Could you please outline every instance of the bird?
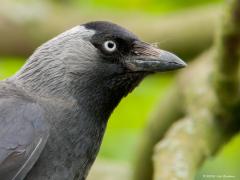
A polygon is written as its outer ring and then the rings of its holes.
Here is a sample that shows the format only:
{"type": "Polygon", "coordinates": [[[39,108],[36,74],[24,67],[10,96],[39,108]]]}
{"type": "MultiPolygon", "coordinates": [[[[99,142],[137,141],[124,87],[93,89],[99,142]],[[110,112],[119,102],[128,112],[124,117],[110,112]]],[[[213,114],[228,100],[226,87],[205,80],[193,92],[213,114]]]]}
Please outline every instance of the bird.
{"type": "Polygon", "coordinates": [[[94,21],[78,25],[58,35],[37,48],[20,69],[12,76],[0,82],[0,180],[85,180],[99,150],[109,117],[122,98],[126,96],[147,76],[153,73],[173,70],[185,67],[186,63],[173,53],[160,49],[153,45],[140,40],[136,35],[119,25],[106,21],[94,21]]]}

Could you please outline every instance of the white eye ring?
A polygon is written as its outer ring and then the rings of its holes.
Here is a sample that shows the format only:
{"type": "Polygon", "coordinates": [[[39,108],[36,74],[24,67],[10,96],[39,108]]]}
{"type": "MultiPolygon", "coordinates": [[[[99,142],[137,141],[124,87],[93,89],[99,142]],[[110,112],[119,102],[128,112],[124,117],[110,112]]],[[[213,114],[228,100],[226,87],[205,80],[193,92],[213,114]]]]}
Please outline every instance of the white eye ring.
{"type": "Polygon", "coordinates": [[[116,46],[117,47],[115,42],[110,40],[104,42],[104,46],[105,50],[109,51],[107,52],[112,52],[116,50],[116,46]]]}

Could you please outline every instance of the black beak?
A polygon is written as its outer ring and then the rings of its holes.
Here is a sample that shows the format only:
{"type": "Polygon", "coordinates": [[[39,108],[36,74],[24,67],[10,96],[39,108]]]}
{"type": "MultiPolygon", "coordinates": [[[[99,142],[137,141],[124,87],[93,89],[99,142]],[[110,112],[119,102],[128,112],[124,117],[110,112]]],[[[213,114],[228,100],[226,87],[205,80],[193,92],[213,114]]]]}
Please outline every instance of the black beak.
{"type": "Polygon", "coordinates": [[[172,53],[159,49],[150,44],[143,42],[139,41],[135,41],[133,47],[133,53],[134,55],[129,58],[126,62],[127,67],[132,71],[136,71],[155,72],[161,72],[173,70],[185,67],[188,65],[182,60],[178,57],[172,53]]]}

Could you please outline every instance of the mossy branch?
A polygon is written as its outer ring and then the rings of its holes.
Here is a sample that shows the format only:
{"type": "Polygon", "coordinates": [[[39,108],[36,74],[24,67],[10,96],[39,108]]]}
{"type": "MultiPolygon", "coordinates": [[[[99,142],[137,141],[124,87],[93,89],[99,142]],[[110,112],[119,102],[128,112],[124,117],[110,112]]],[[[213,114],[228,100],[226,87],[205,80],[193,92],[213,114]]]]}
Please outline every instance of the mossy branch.
{"type": "Polygon", "coordinates": [[[218,112],[226,118],[226,113],[232,109],[239,103],[239,79],[238,72],[239,74],[240,46],[240,0],[231,0],[227,2],[227,7],[224,15],[222,19],[222,26],[217,33],[215,57],[214,56],[215,61],[215,65],[214,67],[215,71],[214,75],[215,79],[214,85],[219,104],[217,104],[218,108],[218,112]]]}
{"type": "Polygon", "coordinates": [[[211,81],[209,81],[209,77],[211,76],[213,67],[213,50],[212,50],[205,53],[194,62],[189,69],[181,73],[178,81],[179,85],[177,89],[181,89],[184,97],[181,102],[185,109],[187,116],[173,125],[168,131],[163,140],[158,143],[155,149],[154,160],[154,180],[184,180],[188,179],[189,180],[194,179],[194,175],[201,164],[208,156],[213,154],[223,143],[225,139],[225,135],[222,127],[218,120],[212,112],[212,110],[217,100],[211,85],[211,81]],[[197,73],[197,79],[188,77],[196,77],[197,73]]]}
{"type": "Polygon", "coordinates": [[[202,109],[198,114],[198,119],[192,119],[191,117],[187,117],[175,123],[164,139],[155,147],[154,163],[154,180],[193,180],[199,165],[207,157],[216,149],[223,140],[221,132],[219,130],[217,122],[214,119],[211,114],[207,109],[202,109]]]}
{"type": "Polygon", "coordinates": [[[180,81],[180,88],[183,92],[184,96],[184,105],[186,109],[187,116],[183,120],[179,121],[172,126],[163,140],[155,147],[154,164],[154,180],[178,180],[193,179],[197,170],[208,156],[213,154],[222,146],[224,141],[230,137],[228,136],[236,133],[239,128],[235,128],[228,126],[223,126],[223,122],[227,121],[228,123],[232,124],[239,119],[239,78],[238,74],[240,42],[240,0],[231,0],[227,5],[221,28],[218,34],[216,44],[212,51],[202,55],[197,61],[181,74],[179,81],[180,81]],[[227,133],[231,130],[231,134],[227,133]]]}

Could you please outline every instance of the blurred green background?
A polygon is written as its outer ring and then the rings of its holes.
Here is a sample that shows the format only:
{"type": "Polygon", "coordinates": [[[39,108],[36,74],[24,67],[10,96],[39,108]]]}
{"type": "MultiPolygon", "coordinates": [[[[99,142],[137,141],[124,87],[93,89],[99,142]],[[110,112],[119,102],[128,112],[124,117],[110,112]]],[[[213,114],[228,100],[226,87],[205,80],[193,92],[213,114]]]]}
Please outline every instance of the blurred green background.
{"type": "Polygon", "coordinates": [[[200,0],[196,1],[192,0],[171,0],[173,1],[165,0],[134,0],[130,1],[124,0],[114,0],[116,1],[108,0],[90,0],[86,1],[80,0],[53,0],[53,2],[59,3],[76,5],[81,8],[94,8],[98,9],[103,8],[107,10],[131,11],[136,11],[152,13],[158,13],[156,14],[162,13],[171,12],[182,9],[190,8],[202,5],[219,3],[222,0],[200,0]]]}
{"type": "MultiPolygon", "coordinates": [[[[139,135],[140,135],[151,113],[164,95],[170,88],[174,81],[174,76],[177,74],[167,73],[162,74],[158,74],[147,77],[131,94],[122,100],[120,104],[111,116],[108,126],[98,158],[124,162],[128,163],[132,163],[136,151],[137,143],[141,140],[139,135]]],[[[47,6],[49,2],[53,6],[63,6],[92,14],[98,17],[97,13],[105,11],[114,16],[114,13],[135,13],[154,16],[159,16],[189,9],[210,5],[212,6],[221,4],[222,0],[170,0],[134,0],[130,1],[126,0],[90,0],[86,1],[76,0],[53,0],[51,1],[45,1],[47,6]]],[[[203,174],[220,174],[233,175],[240,178],[240,156],[238,156],[240,148],[240,137],[237,136],[219,152],[217,156],[210,159],[206,162],[197,175],[195,179],[203,179],[203,174]]],[[[11,54],[0,54],[0,78],[3,79],[10,76],[20,68],[26,59],[27,57],[11,54]]],[[[22,1],[13,1],[11,2],[21,4],[24,6],[35,1],[24,0],[22,1]]],[[[188,57],[189,59],[194,57],[188,57]]]]}

